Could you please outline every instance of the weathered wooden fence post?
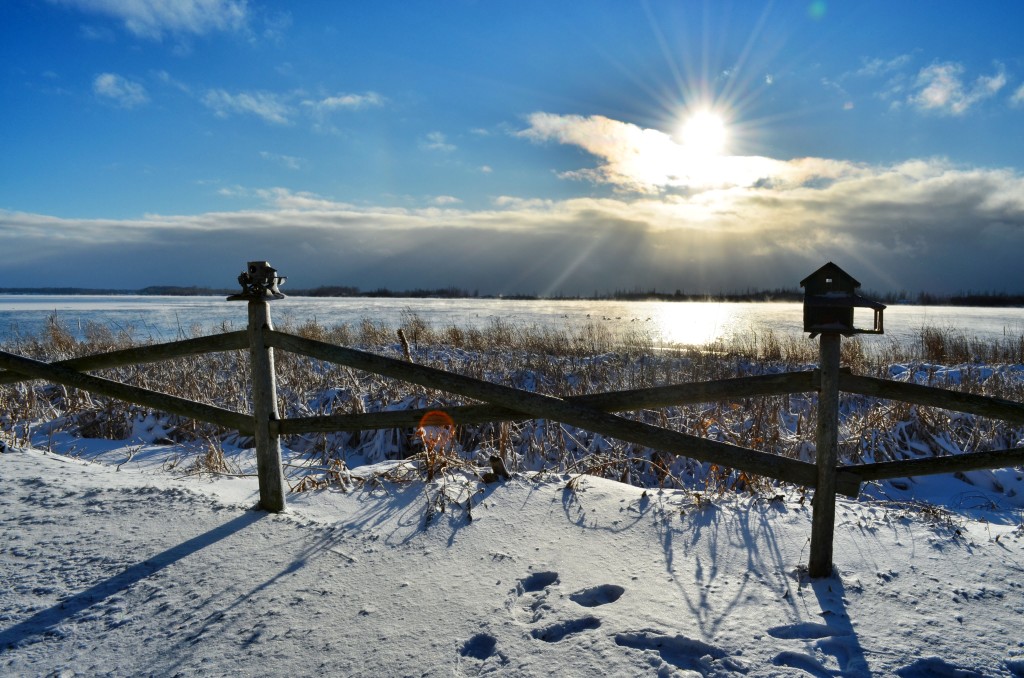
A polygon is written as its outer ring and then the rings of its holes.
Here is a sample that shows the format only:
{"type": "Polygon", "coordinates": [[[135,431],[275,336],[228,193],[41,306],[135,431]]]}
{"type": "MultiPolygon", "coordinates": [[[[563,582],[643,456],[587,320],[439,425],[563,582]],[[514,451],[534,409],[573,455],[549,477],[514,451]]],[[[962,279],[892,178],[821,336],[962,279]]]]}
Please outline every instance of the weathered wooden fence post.
{"type": "Polygon", "coordinates": [[[828,577],[832,572],[836,490],[836,468],[838,457],[839,390],[838,385],[841,349],[841,336],[837,333],[823,333],[820,338],[820,386],[818,398],[816,441],[817,484],[812,501],[813,510],[810,555],[808,569],[810,577],[828,577]]]}
{"type": "Polygon", "coordinates": [[[248,300],[248,332],[253,391],[252,395],[255,426],[254,432],[260,495],[259,507],[270,512],[279,512],[285,510],[285,485],[279,438],[276,428],[272,430],[269,422],[278,420],[275,367],[272,348],[267,345],[264,334],[272,328],[268,300],[285,297],[277,289],[278,284],[284,281],[267,262],[249,262],[247,271],[238,276],[243,289],[242,293],[230,296],[229,300],[248,300]]]}
{"type": "Polygon", "coordinates": [[[831,261],[800,282],[805,291],[803,311],[804,329],[813,338],[820,333],[820,373],[816,438],[817,483],[812,502],[813,515],[810,556],[808,566],[809,576],[816,578],[832,575],[833,544],[837,482],[839,419],[839,376],[842,335],[882,333],[882,315],[885,305],[865,298],[855,293],[861,284],[831,261]],[[872,329],[859,329],[854,326],[854,308],[870,308],[873,313],[872,329]]]}

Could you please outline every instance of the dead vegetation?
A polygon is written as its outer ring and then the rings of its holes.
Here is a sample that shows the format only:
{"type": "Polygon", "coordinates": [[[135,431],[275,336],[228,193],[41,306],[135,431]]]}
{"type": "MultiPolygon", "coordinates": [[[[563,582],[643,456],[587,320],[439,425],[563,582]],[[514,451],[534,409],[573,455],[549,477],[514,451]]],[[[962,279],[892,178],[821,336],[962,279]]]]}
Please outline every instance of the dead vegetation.
{"type": "MultiPolygon", "coordinates": [[[[496,318],[484,329],[437,327],[409,312],[398,329],[371,320],[330,327],[312,321],[277,329],[326,342],[354,347],[535,392],[564,396],[809,369],[817,362],[817,342],[752,332],[742,340],[699,347],[661,347],[639,330],[617,335],[599,323],[565,330],[512,324],[496,318]]],[[[547,472],[598,475],[645,487],[681,487],[713,492],[739,491],[774,494],[775,481],[653,450],[547,420],[522,420],[467,426],[443,425],[443,439],[431,438],[427,427],[296,435],[281,440],[291,454],[293,490],[352,484],[351,467],[403,458],[441,494],[430,502],[439,512],[452,503],[471,507],[471,500],[453,479],[459,474],[474,473],[496,455],[514,472],[547,472]]],[[[231,431],[56,385],[35,381],[0,386],[0,440],[9,445],[26,445],[40,429],[69,431],[77,435],[180,445],[191,461],[178,464],[189,473],[237,473],[224,454],[224,447],[249,447],[252,441],[231,431]]],[[[843,341],[842,362],[856,373],[930,384],[1024,402],[1024,337],[986,344],[946,331],[924,329],[919,343],[904,346],[880,337],[870,349],[859,337],[843,341]]],[[[846,394],[842,400],[840,456],[844,463],[896,460],[932,455],[1015,447],[1024,442],[1024,428],[999,421],[846,394]]],[[[658,426],[808,461],[813,460],[816,405],[814,393],[714,402],[623,414],[658,426]]],[[[468,403],[444,393],[279,351],[275,353],[280,415],[287,417],[445,407],[468,403]]],[[[233,351],[96,372],[100,376],[243,412],[251,409],[249,361],[245,351],[233,351]]],[[[47,362],[140,345],[131,335],[89,325],[80,341],[54,317],[42,335],[10,342],[3,349],[47,362]]]]}

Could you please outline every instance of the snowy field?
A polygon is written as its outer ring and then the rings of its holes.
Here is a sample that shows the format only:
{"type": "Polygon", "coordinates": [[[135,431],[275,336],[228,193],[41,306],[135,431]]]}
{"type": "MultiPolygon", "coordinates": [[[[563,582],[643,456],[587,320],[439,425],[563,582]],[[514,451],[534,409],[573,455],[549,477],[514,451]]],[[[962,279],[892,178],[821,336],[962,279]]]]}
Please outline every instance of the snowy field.
{"type": "MultiPolygon", "coordinates": [[[[454,506],[425,525],[426,489],[422,482],[376,482],[290,495],[288,513],[276,515],[250,510],[258,495],[254,479],[174,474],[168,446],[125,447],[122,441],[93,441],[92,461],[30,449],[6,448],[0,459],[0,673],[11,676],[176,675],[468,676],[490,674],[517,676],[1024,676],[1024,535],[1019,507],[1001,509],[970,486],[948,477],[918,484],[918,495],[961,493],[962,511],[914,510],[914,504],[839,500],[835,546],[835,577],[809,581],[802,572],[809,550],[810,508],[795,492],[774,498],[727,495],[709,500],[684,491],[645,490],[594,477],[517,477],[487,486],[465,480],[473,511],[454,506]]],[[[1020,472],[1010,470],[1003,481],[1020,482],[1020,472]]]]}
{"type": "MultiPolygon", "coordinates": [[[[648,676],[1024,676],[1024,467],[866,484],[858,501],[839,498],[832,578],[811,580],[806,575],[811,527],[810,493],[762,480],[750,495],[737,483],[714,482],[710,465],[676,458],[670,469],[678,490],[659,490],[646,454],[579,431],[521,422],[491,436],[462,434],[450,472],[425,483],[422,454],[395,431],[285,439],[283,454],[290,486],[325,484],[324,464],[333,475],[330,487],[290,493],[286,514],[253,511],[258,498],[251,441],[234,433],[220,435],[144,408],[127,408],[38,383],[6,390],[0,451],[0,659],[1,676],[648,676]],[[485,485],[472,466],[498,449],[514,458],[512,479],[485,485]],[[655,485],[646,489],[609,480],[622,477],[655,485]],[[590,465],[608,478],[568,473],[590,465]]],[[[759,374],[784,367],[751,359],[645,353],[559,354],[519,350],[488,353],[423,345],[415,354],[417,363],[481,371],[494,380],[527,389],[612,390],[689,380],[759,374]]],[[[842,464],[1020,447],[1024,431],[1018,426],[856,396],[842,401],[842,464]]],[[[668,424],[683,430],[755,447],[768,428],[778,429],[777,451],[812,459],[813,399],[798,395],[751,403],[665,409],[668,424]]],[[[277,365],[285,416],[448,406],[435,395],[406,391],[292,359],[281,353],[277,365]]],[[[897,381],[961,388],[1019,401],[1024,363],[944,365],[916,360],[861,368],[897,381]]],[[[239,390],[217,390],[219,381],[244,383],[245,364],[178,362],[155,374],[132,368],[120,377],[155,384],[170,381],[180,396],[247,409],[239,390]]],[[[97,349],[57,335],[38,349],[75,355],[97,349]]],[[[391,333],[384,354],[401,355],[391,333]]]]}

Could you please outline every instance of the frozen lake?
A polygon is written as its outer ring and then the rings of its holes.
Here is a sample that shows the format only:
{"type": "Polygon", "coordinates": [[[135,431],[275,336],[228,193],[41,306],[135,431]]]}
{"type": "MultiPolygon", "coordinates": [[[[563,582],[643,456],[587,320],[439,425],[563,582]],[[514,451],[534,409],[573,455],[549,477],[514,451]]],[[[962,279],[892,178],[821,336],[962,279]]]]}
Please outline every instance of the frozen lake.
{"type": "MultiPolygon", "coordinates": [[[[415,313],[434,327],[484,327],[498,319],[515,324],[546,326],[559,329],[590,323],[606,323],[615,331],[639,327],[664,344],[705,344],[720,338],[769,330],[780,336],[803,336],[801,303],[644,302],[471,299],[318,298],[290,297],[271,302],[271,314],[276,325],[314,320],[328,326],[370,320],[398,328],[408,313],[415,313]]],[[[137,338],[170,341],[184,334],[210,333],[246,327],[246,303],[226,301],[223,297],[80,296],[0,295],[0,341],[37,334],[54,313],[72,332],[80,336],[88,322],[130,331],[137,338]]],[[[893,305],[885,309],[885,336],[902,341],[916,339],[923,327],[946,329],[987,340],[1024,336],[1024,308],[989,308],[893,305]]],[[[870,326],[870,317],[857,316],[857,326],[870,326]]],[[[867,334],[864,342],[882,340],[867,334]]]]}

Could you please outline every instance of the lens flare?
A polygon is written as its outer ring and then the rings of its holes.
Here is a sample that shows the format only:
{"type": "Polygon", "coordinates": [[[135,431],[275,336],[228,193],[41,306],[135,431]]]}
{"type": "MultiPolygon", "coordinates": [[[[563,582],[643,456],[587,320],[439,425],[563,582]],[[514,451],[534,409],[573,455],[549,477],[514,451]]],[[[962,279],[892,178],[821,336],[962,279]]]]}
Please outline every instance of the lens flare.
{"type": "Polygon", "coordinates": [[[419,423],[418,431],[424,443],[425,450],[429,452],[438,452],[443,451],[450,441],[453,435],[454,421],[445,411],[433,410],[424,414],[419,423]]]}

